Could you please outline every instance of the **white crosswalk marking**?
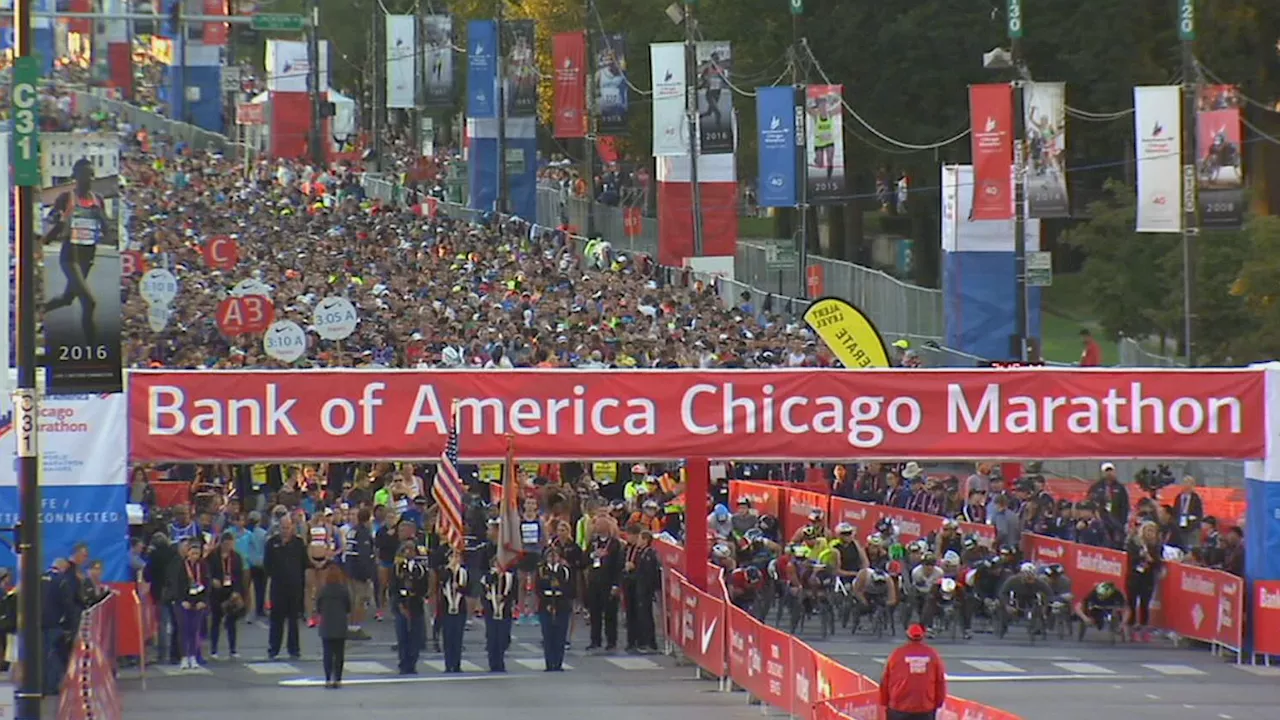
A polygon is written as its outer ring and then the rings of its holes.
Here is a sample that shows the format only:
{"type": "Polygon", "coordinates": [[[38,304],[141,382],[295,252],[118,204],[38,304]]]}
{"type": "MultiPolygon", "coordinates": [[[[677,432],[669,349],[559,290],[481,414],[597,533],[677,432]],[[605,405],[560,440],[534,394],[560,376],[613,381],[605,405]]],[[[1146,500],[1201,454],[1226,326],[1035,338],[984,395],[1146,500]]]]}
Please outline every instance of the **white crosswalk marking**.
{"type": "Polygon", "coordinates": [[[348,661],[344,663],[344,673],[349,674],[390,674],[396,671],[380,662],[372,661],[348,661]]]}
{"type": "Polygon", "coordinates": [[[639,657],[606,657],[606,661],[623,670],[649,670],[662,668],[659,664],[647,658],[639,657]]]}
{"type": "Polygon", "coordinates": [[[1070,673],[1082,675],[1112,675],[1117,674],[1112,670],[1092,663],[1080,662],[1053,662],[1052,664],[1057,667],[1070,673]]]}
{"type": "MultiPolygon", "coordinates": [[[[461,670],[464,672],[484,672],[483,668],[473,662],[466,660],[461,661],[461,670]]],[[[429,668],[438,672],[444,672],[445,668],[445,664],[443,660],[427,660],[422,663],[429,668]]]]}
{"type": "Polygon", "coordinates": [[[1239,670],[1262,677],[1280,677],[1280,666],[1265,666],[1243,665],[1230,665],[1239,670]]]}
{"type": "Polygon", "coordinates": [[[518,645],[523,650],[537,654],[541,654],[543,652],[541,647],[537,644],[525,642],[518,643],[518,645]]]}
{"type": "MultiPolygon", "coordinates": [[[[545,669],[545,660],[538,658],[511,658],[514,662],[528,669],[541,671],[545,669]]],[[[567,671],[573,670],[573,666],[566,663],[562,665],[563,669],[567,671]]]]}
{"type": "Polygon", "coordinates": [[[1021,673],[1025,672],[1023,669],[1005,662],[999,661],[975,660],[961,660],[961,662],[981,672],[1000,673],[1021,673]]]}
{"type": "Polygon", "coordinates": [[[1167,664],[1142,664],[1143,667],[1161,674],[1169,676],[1194,676],[1205,675],[1205,672],[1196,668],[1187,665],[1167,664]]]}
{"type": "Polygon", "coordinates": [[[262,662],[258,663],[249,663],[244,666],[256,674],[265,675],[278,675],[299,674],[299,669],[290,663],[282,662],[262,662]]]}
{"type": "Polygon", "coordinates": [[[168,676],[199,675],[208,675],[212,674],[212,670],[205,666],[198,666],[193,669],[183,669],[178,666],[170,665],[156,665],[155,668],[159,670],[161,674],[168,676]]]}

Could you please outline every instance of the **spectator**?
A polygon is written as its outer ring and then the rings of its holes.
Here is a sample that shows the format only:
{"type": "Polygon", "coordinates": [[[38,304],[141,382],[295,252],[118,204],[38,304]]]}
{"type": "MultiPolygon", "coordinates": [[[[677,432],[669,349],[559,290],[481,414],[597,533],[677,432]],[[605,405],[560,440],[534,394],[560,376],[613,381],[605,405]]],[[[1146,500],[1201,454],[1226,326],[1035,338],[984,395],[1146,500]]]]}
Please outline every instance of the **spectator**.
{"type": "Polygon", "coordinates": [[[1126,545],[1129,569],[1125,593],[1130,603],[1130,631],[1133,639],[1149,643],[1151,637],[1150,622],[1150,605],[1163,564],[1163,547],[1160,541],[1158,528],[1154,522],[1143,522],[1129,539],[1126,545]]]}
{"type": "Polygon", "coordinates": [[[965,488],[966,495],[970,494],[975,490],[979,490],[985,493],[990,490],[990,485],[992,466],[990,462],[979,462],[975,464],[975,472],[968,477],[966,481],[965,488]]]}
{"type": "Polygon", "coordinates": [[[1117,478],[1115,465],[1110,462],[1103,462],[1100,467],[1102,477],[1092,484],[1086,494],[1095,503],[1111,537],[1121,537],[1128,524],[1130,509],[1130,499],[1126,489],[1117,478]]]}
{"type": "Polygon", "coordinates": [[[236,550],[235,534],[227,530],[221,537],[219,547],[208,559],[210,586],[209,600],[211,612],[210,627],[210,658],[217,658],[220,631],[225,628],[230,658],[237,658],[237,624],[246,609],[246,597],[244,561],[236,550]]]}
{"type": "Polygon", "coordinates": [[[1202,499],[1196,491],[1196,479],[1190,475],[1185,475],[1182,483],[1183,489],[1175,499],[1173,506],[1179,546],[1188,551],[1192,550],[1200,544],[1201,522],[1204,516],[1204,507],[1202,499]]]}
{"type": "Polygon", "coordinates": [[[177,566],[175,578],[178,586],[184,589],[177,603],[176,615],[178,622],[181,660],[180,669],[196,670],[203,661],[201,655],[201,641],[209,600],[208,584],[209,578],[203,556],[202,548],[198,543],[190,542],[185,547],[182,563],[177,566]]]}
{"type": "Polygon", "coordinates": [[[318,631],[321,640],[326,687],[335,689],[341,686],[345,656],[345,646],[354,607],[352,594],[346,585],[342,569],[335,564],[325,568],[324,583],[317,596],[316,604],[319,616],[318,631]]]}
{"type": "Polygon", "coordinates": [[[266,546],[264,564],[270,584],[271,598],[268,655],[273,660],[280,653],[282,637],[287,627],[289,656],[294,660],[301,656],[298,625],[305,608],[305,572],[307,568],[307,551],[301,538],[296,535],[294,521],[286,515],[279,522],[279,534],[269,539],[266,546]]]}
{"type": "Polygon", "coordinates": [[[1224,571],[1243,578],[1245,574],[1245,547],[1242,527],[1232,525],[1223,535],[1223,541],[1224,549],[1221,567],[1224,571]]]}
{"type": "Polygon", "coordinates": [[[346,547],[345,565],[350,579],[351,621],[351,636],[355,639],[369,639],[369,635],[363,630],[366,610],[374,606],[374,581],[377,570],[372,527],[372,514],[367,507],[361,507],[356,513],[356,522],[351,529],[346,547]]]}
{"type": "MultiPolygon", "coordinates": [[[[237,550],[248,569],[250,582],[252,586],[253,611],[258,618],[266,619],[266,601],[267,577],[264,564],[267,532],[262,523],[261,514],[257,511],[251,511],[248,515],[248,521],[237,541],[237,550]]],[[[245,600],[250,599],[247,594],[245,600]]]]}
{"type": "Polygon", "coordinates": [[[1102,354],[1100,346],[1092,336],[1090,330],[1086,329],[1080,329],[1080,334],[1082,345],[1082,351],[1081,358],[1079,362],[1080,367],[1097,367],[1102,365],[1102,354]]]}

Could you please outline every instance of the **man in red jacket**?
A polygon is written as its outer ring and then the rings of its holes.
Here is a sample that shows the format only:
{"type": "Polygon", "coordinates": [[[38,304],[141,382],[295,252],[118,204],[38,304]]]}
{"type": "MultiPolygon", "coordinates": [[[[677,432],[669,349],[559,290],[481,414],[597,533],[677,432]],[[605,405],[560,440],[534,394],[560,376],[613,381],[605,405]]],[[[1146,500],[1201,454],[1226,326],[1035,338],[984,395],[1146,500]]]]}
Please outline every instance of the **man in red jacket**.
{"type": "Polygon", "coordinates": [[[947,695],[944,665],[941,658],[934,649],[923,642],[926,632],[920,624],[914,624],[907,631],[908,642],[894,651],[886,662],[880,686],[880,704],[886,711],[886,720],[936,720],[936,713],[942,706],[947,695]]]}

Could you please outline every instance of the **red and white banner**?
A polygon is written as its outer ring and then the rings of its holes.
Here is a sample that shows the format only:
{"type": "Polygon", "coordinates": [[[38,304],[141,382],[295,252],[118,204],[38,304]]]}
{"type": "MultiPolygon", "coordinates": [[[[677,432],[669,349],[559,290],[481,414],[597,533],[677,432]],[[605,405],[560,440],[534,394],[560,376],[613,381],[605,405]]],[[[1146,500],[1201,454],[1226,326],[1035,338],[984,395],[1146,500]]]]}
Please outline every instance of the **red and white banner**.
{"type": "Polygon", "coordinates": [[[1252,623],[1253,653],[1267,655],[1280,655],[1280,581],[1272,580],[1258,580],[1253,582],[1252,623]]]}
{"type": "MultiPolygon", "coordinates": [[[[202,34],[203,44],[208,45],[223,46],[227,44],[228,36],[228,24],[224,22],[210,22],[203,25],[202,34]]],[[[204,0],[204,14],[208,16],[226,16],[225,0],[204,0]]]]}
{"type": "Polygon", "coordinates": [[[780,512],[786,507],[785,500],[786,488],[778,485],[745,481],[731,481],[729,487],[730,506],[736,508],[739,499],[744,498],[750,500],[753,509],[760,515],[769,515],[777,519],[781,518],[780,512]]]}
{"type": "Polygon", "coordinates": [[[656,460],[703,456],[742,459],[948,458],[1035,457],[1050,459],[1110,457],[1261,458],[1265,448],[1263,372],[1249,370],[1128,372],[1067,370],[863,371],[807,370],[757,371],[545,370],[481,371],[133,371],[129,377],[131,458],[136,462],[172,461],[407,460],[437,457],[443,450],[450,407],[458,402],[462,457],[471,461],[504,459],[507,433],[516,436],[523,457],[533,460],[593,459],[608,454],[656,460]]]}
{"type": "Polygon", "coordinates": [[[1007,220],[1013,218],[1012,169],[1014,157],[1013,132],[1014,121],[1012,88],[1008,83],[970,86],[972,164],[974,171],[972,214],[969,220],[1007,220]]]}
{"type": "Polygon", "coordinates": [[[718,597],[699,590],[676,571],[668,571],[667,580],[680,588],[668,594],[668,614],[676,613],[675,634],[670,636],[681,648],[685,656],[701,668],[718,677],[725,677],[727,673],[725,601],[718,585],[713,585],[718,597]]]}
{"type": "Polygon", "coordinates": [[[1208,642],[1215,642],[1234,649],[1242,649],[1243,635],[1245,591],[1243,579],[1225,572],[1171,562],[1166,563],[1158,594],[1159,609],[1153,604],[1154,625],[1162,629],[1171,630],[1182,636],[1208,642]]]}
{"type": "MultiPolygon", "coordinates": [[[[944,517],[836,497],[832,497],[829,518],[832,529],[844,521],[855,527],[855,536],[862,538],[875,531],[875,527],[881,519],[888,518],[897,525],[902,542],[907,543],[929,536],[941,530],[944,517]]],[[[975,534],[989,541],[995,541],[995,529],[989,525],[960,522],[960,529],[963,534],[975,534]]]]}
{"type": "Polygon", "coordinates": [[[554,136],[558,138],[583,138],[586,133],[586,36],[584,31],[556,33],[553,37],[554,96],[554,136]]]}
{"type": "Polygon", "coordinates": [[[1022,536],[1022,548],[1025,559],[1040,564],[1059,564],[1063,565],[1077,595],[1081,597],[1102,582],[1111,582],[1121,589],[1125,588],[1128,571],[1128,559],[1126,553],[1115,550],[1089,546],[1025,532],[1022,536]]]}

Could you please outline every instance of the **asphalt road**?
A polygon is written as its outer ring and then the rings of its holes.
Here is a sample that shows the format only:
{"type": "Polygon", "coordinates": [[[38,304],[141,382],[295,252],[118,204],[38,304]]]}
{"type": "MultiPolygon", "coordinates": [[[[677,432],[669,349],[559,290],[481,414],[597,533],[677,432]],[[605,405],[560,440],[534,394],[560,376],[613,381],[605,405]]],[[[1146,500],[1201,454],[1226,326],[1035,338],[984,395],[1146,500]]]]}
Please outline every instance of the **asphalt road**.
{"type": "MultiPolygon", "coordinates": [[[[980,631],[970,641],[943,639],[931,641],[946,663],[951,694],[1015,713],[1028,720],[1079,720],[1083,717],[1176,720],[1275,720],[1280,714],[1280,669],[1239,665],[1185,642],[1179,646],[1164,637],[1147,644],[1120,644],[1112,646],[1105,637],[1091,632],[1082,643],[1073,638],[1041,640],[1032,645],[1025,633],[1014,627],[1003,641],[980,631]]],[[[844,629],[824,642],[806,628],[799,635],[814,648],[878,682],[885,659],[903,639],[902,634],[880,641],[862,634],[855,637],[844,629]]]]}

